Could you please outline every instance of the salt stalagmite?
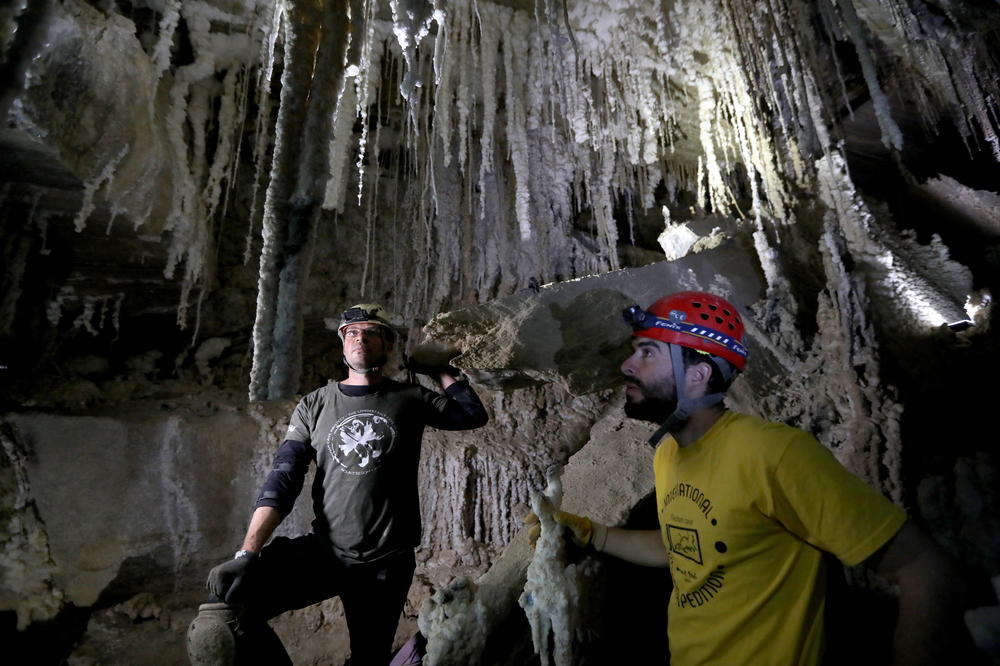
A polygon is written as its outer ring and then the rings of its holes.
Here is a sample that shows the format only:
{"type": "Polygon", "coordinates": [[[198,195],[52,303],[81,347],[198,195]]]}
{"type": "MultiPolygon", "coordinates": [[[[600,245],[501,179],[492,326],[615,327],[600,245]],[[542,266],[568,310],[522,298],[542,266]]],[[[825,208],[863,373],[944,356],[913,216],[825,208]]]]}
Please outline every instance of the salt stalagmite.
{"type": "Polygon", "coordinates": [[[590,562],[569,563],[562,529],[552,516],[562,503],[561,466],[553,466],[547,473],[547,485],[544,491],[533,493],[531,499],[532,508],[539,520],[541,528],[534,555],[527,569],[527,580],[522,594],[518,601],[528,619],[535,651],[540,657],[542,666],[570,666],[575,663],[573,647],[577,631],[580,626],[577,609],[584,592],[586,579],[592,574],[590,562]]]}

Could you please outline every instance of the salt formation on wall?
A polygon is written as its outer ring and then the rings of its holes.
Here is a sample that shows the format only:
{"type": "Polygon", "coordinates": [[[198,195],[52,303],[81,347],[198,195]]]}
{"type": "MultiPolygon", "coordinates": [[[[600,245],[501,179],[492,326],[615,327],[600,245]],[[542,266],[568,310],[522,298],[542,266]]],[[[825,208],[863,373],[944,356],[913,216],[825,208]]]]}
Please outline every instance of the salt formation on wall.
{"type": "Polygon", "coordinates": [[[429,549],[453,551],[462,564],[475,566],[489,561],[497,548],[509,542],[520,526],[532,489],[543,483],[545,470],[551,465],[562,462],[586,443],[593,422],[606,410],[607,391],[573,398],[557,386],[542,385],[513,392],[489,392],[486,406],[492,416],[487,432],[457,433],[427,432],[422,454],[420,475],[423,546],[429,549]],[[491,431],[504,434],[497,437],[491,431]]]}
{"type": "Polygon", "coordinates": [[[26,453],[9,423],[1,423],[0,428],[3,462],[3,485],[14,489],[11,506],[4,506],[0,516],[3,520],[0,554],[0,581],[0,608],[13,609],[16,614],[17,630],[24,630],[33,622],[49,620],[54,617],[63,605],[63,592],[52,580],[57,568],[51,557],[47,535],[39,515],[26,474],[26,453]]]}
{"type": "MultiPolygon", "coordinates": [[[[561,477],[564,485],[563,504],[567,511],[589,516],[602,524],[622,525],[635,505],[653,490],[653,482],[649,448],[645,441],[649,434],[647,426],[623,418],[620,399],[605,404],[605,412],[595,421],[586,444],[572,456],[561,477]]],[[[502,555],[486,573],[473,583],[463,579],[457,583],[458,591],[451,595],[445,587],[422,607],[419,623],[421,630],[428,639],[427,653],[438,666],[457,666],[478,662],[485,641],[480,623],[485,617],[495,626],[500,620],[518,612],[517,603],[528,581],[528,568],[534,557],[526,529],[522,529],[508,544],[502,555]]],[[[590,589],[580,597],[575,617],[583,623],[562,629],[599,629],[596,618],[603,617],[595,589],[590,589]]],[[[483,663],[501,662],[509,657],[516,658],[513,644],[502,644],[501,660],[486,654],[483,663]]],[[[580,562],[588,577],[594,574],[593,561],[580,562]]],[[[522,659],[530,658],[530,650],[522,659]]]]}

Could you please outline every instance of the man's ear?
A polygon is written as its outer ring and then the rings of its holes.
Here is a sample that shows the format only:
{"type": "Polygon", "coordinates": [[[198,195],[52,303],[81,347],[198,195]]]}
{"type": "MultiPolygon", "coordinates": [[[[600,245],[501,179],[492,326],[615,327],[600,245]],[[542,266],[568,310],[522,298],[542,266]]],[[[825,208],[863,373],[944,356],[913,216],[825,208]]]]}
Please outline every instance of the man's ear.
{"type": "Polygon", "coordinates": [[[695,395],[695,390],[702,389],[696,393],[698,396],[707,394],[708,386],[711,379],[713,370],[711,365],[707,360],[689,365],[686,372],[686,380],[692,395],[695,395]]]}

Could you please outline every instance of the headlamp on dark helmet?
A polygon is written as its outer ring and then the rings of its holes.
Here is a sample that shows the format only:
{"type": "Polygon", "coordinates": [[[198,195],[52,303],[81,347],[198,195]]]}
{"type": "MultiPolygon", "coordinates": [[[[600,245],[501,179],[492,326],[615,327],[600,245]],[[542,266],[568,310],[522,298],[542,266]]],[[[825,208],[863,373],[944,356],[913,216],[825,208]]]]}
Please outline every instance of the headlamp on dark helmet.
{"type": "Polygon", "coordinates": [[[388,312],[382,306],[375,304],[357,304],[342,312],[338,328],[338,335],[343,341],[344,335],[344,329],[349,325],[361,323],[372,323],[377,324],[382,328],[384,340],[391,344],[395,342],[396,332],[389,320],[388,312]]]}

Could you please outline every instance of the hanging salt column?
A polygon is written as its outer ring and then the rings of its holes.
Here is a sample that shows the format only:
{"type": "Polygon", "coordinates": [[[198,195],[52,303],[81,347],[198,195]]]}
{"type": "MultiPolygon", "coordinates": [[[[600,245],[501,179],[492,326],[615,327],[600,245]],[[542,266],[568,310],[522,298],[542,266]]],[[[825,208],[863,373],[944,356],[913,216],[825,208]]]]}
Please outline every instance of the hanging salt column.
{"type": "Polygon", "coordinates": [[[542,666],[547,666],[554,661],[555,666],[571,666],[574,662],[573,644],[579,623],[578,609],[586,573],[587,563],[571,564],[567,560],[561,525],[555,522],[553,515],[560,507],[562,499],[561,466],[554,466],[547,471],[547,485],[543,492],[533,493],[531,499],[532,508],[540,522],[541,529],[532,560],[527,569],[527,579],[518,603],[524,610],[531,628],[535,651],[540,657],[542,666]],[[550,656],[550,634],[555,648],[550,656]]]}

